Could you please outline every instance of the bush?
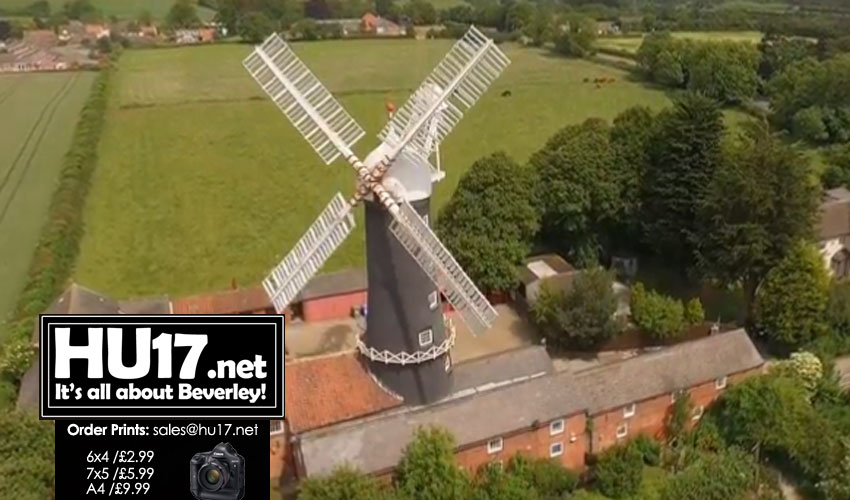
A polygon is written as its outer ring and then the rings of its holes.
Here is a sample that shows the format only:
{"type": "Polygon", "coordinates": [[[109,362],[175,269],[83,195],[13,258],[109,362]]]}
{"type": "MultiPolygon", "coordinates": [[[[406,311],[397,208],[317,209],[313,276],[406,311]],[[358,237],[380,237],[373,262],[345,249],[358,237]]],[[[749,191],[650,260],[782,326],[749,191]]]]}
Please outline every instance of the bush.
{"type": "Polygon", "coordinates": [[[801,110],[796,113],[793,118],[791,127],[793,134],[799,138],[807,140],[811,142],[821,142],[829,140],[829,134],[825,124],[823,111],[818,107],[812,106],[801,110]]]}
{"type": "Polygon", "coordinates": [[[3,498],[22,500],[42,500],[51,498],[55,475],[54,468],[54,422],[39,420],[36,415],[15,411],[10,412],[0,412],[0,492],[3,498]]]}
{"type": "Polygon", "coordinates": [[[12,338],[2,346],[2,351],[0,351],[0,377],[6,377],[12,380],[19,380],[29,368],[33,361],[35,353],[30,337],[26,338],[12,338]]]}
{"type": "Polygon", "coordinates": [[[731,500],[741,498],[754,483],[754,479],[757,466],[751,457],[734,448],[720,454],[703,454],[690,466],[680,473],[673,476],[662,491],[661,500],[731,500]]]}
{"type": "Polygon", "coordinates": [[[567,494],[573,492],[578,484],[578,477],[555,460],[547,459],[528,459],[520,455],[516,455],[509,461],[508,468],[509,472],[521,478],[528,484],[534,487],[541,499],[550,499],[565,498],[567,494]]]}
{"type": "Polygon", "coordinates": [[[704,318],[704,312],[699,299],[695,298],[689,301],[686,306],[680,301],[651,290],[647,291],[642,283],[637,282],[632,288],[630,301],[631,317],[635,324],[653,338],[661,340],[673,338],[683,333],[686,326],[701,323],[704,318]]]}
{"type": "Polygon", "coordinates": [[[15,405],[17,393],[17,387],[11,381],[4,378],[0,378],[0,408],[10,408],[15,405]]]}
{"type": "Polygon", "coordinates": [[[826,319],[832,334],[850,338],[850,281],[840,281],[832,284],[830,288],[826,311],[826,319]]]}
{"type": "Polygon", "coordinates": [[[629,444],[612,447],[601,454],[592,472],[595,486],[597,490],[606,496],[613,498],[624,498],[635,494],[641,485],[643,465],[643,457],[636,445],[629,444]]]}
{"type": "Polygon", "coordinates": [[[334,470],[330,475],[323,477],[310,477],[303,481],[299,487],[298,500],[390,500],[391,497],[388,493],[374,477],[365,475],[357,470],[347,466],[343,466],[334,470]]]}
{"type": "Polygon", "coordinates": [[[643,457],[643,461],[646,465],[653,466],[658,466],[661,462],[661,446],[659,442],[644,434],[642,434],[633,440],[632,445],[636,447],[643,457]]]}

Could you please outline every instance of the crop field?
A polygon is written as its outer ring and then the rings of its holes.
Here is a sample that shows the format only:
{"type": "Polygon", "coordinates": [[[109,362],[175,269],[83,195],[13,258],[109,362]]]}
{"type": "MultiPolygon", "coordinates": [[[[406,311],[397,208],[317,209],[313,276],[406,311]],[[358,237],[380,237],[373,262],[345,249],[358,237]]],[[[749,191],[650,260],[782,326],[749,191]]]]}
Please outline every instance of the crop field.
{"type": "MultiPolygon", "coordinates": [[[[756,44],[759,43],[762,37],[762,33],[757,31],[720,31],[686,32],[671,32],[672,36],[677,38],[708,41],[727,41],[748,42],[756,44]]],[[[623,50],[627,52],[636,53],[642,42],[643,38],[640,36],[623,36],[621,37],[609,37],[599,38],[596,43],[598,47],[623,50]]]]}
{"type": "Polygon", "coordinates": [[[73,131],[95,75],[91,73],[56,73],[0,76],[0,176],[0,323],[6,317],[13,307],[18,294],[25,283],[27,270],[45,218],[65,153],[69,149],[73,131]]]}
{"type": "MultiPolygon", "coordinates": [[[[229,44],[203,47],[126,52],[120,62],[94,179],[85,212],[86,228],[76,272],[76,281],[119,297],[157,293],[185,294],[226,288],[234,277],[240,285],[255,283],[289,250],[337,190],[348,196],[354,189],[354,172],[342,160],[326,167],[240,65],[249,47],[229,44]]],[[[587,61],[556,58],[543,51],[508,45],[504,50],[514,62],[442,145],[442,160],[448,177],[436,187],[434,212],[448,200],[460,177],[478,157],[502,149],[523,162],[557,129],[595,116],[610,119],[630,105],[641,104],[658,109],[669,103],[667,96],[633,81],[627,73],[587,61]],[[598,77],[615,80],[598,88],[584,80],[598,77]]],[[[293,47],[368,133],[354,149],[363,156],[378,143],[375,136],[385,122],[385,102],[390,99],[400,105],[450,47],[449,41],[365,40],[297,44],[293,47]]],[[[359,228],[327,265],[326,270],[363,265],[363,231],[359,228]]]]}
{"type": "MultiPolygon", "coordinates": [[[[175,0],[91,0],[92,4],[102,12],[105,17],[114,16],[125,19],[136,18],[143,11],[149,11],[154,18],[163,19],[175,0]]],[[[0,0],[0,11],[19,9],[31,4],[35,0],[0,0]]],[[[60,12],[67,0],[48,0],[53,12],[60,12]]],[[[199,16],[203,19],[211,19],[214,11],[205,7],[198,7],[199,16]]]]}

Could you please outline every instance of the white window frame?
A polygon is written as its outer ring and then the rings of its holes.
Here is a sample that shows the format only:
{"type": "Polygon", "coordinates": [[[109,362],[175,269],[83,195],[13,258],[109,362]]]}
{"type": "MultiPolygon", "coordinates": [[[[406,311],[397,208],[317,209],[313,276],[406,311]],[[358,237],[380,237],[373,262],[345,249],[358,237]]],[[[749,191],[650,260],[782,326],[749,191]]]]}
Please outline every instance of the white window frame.
{"type": "Polygon", "coordinates": [[[491,439],[487,443],[487,450],[488,454],[494,454],[499,452],[503,450],[503,444],[504,446],[503,438],[500,437],[491,439]]]}
{"type": "Polygon", "coordinates": [[[271,420],[270,423],[270,435],[274,435],[281,434],[285,432],[284,423],[280,420],[271,420]],[[279,428],[275,429],[276,425],[279,428]]]}
{"type": "Polygon", "coordinates": [[[418,333],[418,339],[420,347],[426,347],[433,344],[433,330],[429,328],[418,333]],[[425,340],[423,340],[423,335],[426,335],[425,340]]]}
{"type": "Polygon", "coordinates": [[[432,311],[436,309],[439,305],[439,292],[435,290],[430,293],[429,292],[428,299],[429,307],[432,311]]]}
{"type": "Polygon", "coordinates": [[[701,419],[704,413],[704,408],[701,404],[700,406],[695,406],[693,410],[692,411],[692,415],[691,420],[695,421],[701,419]]]}
{"type": "Polygon", "coordinates": [[[721,390],[726,388],[728,383],[728,379],[727,375],[717,379],[715,379],[715,387],[717,390],[721,390]]]}
{"type": "Polygon", "coordinates": [[[564,452],[564,446],[563,442],[559,441],[558,442],[554,442],[550,444],[550,448],[549,453],[550,458],[560,457],[564,452]]]}
{"type": "Polygon", "coordinates": [[[450,353],[446,353],[444,364],[445,362],[444,368],[446,373],[450,372],[452,368],[452,362],[450,353]]]}
{"type": "Polygon", "coordinates": [[[549,428],[550,432],[550,435],[555,435],[562,434],[565,430],[565,423],[564,419],[553,420],[550,424],[549,428]]]}
{"type": "Polygon", "coordinates": [[[625,418],[629,418],[634,416],[636,412],[636,403],[633,403],[623,408],[623,417],[625,418]]]}
{"type": "Polygon", "coordinates": [[[621,425],[616,428],[615,434],[618,439],[620,439],[624,438],[628,436],[628,423],[622,423],[621,425]],[[622,433],[621,431],[622,428],[622,433]]]}

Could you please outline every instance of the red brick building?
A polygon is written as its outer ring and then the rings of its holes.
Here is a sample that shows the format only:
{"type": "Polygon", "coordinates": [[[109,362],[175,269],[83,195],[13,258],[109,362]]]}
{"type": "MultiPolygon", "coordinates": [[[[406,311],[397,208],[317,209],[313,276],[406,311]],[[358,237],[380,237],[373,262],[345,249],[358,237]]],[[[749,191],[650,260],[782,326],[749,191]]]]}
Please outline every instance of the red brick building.
{"type": "MultiPolygon", "coordinates": [[[[457,457],[460,464],[471,471],[488,462],[503,462],[518,452],[533,457],[558,459],[565,467],[578,470],[584,469],[586,455],[597,453],[616,443],[643,433],[658,437],[663,435],[664,423],[677,393],[688,391],[695,406],[694,421],[698,420],[704,409],[729,385],[761,371],[764,362],[744,330],[738,330],[684,343],[655,352],[573,373],[566,371],[554,372],[545,350],[539,347],[529,347],[459,364],[453,370],[455,393],[441,402],[423,407],[393,407],[365,417],[347,418],[345,422],[331,423],[325,417],[317,428],[301,432],[293,429],[290,443],[298,478],[329,473],[337,466],[348,463],[366,472],[381,476],[390,475],[417,428],[432,425],[444,426],[453,434],[458,444],[457,457]]],[[[304,401],[287,405],[289,424],[300,421],[302,411],[315,412],[311,393],[303,393],[304,401]]],[[[301,369],[309,372],[312,361],[304,361],[301,369]]]]}

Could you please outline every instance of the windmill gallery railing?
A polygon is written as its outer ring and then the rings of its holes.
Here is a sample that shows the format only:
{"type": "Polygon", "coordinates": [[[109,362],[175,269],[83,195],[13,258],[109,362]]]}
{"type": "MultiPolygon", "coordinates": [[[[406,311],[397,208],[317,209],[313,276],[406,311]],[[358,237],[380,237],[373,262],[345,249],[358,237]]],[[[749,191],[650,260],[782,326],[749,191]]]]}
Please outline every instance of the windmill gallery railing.
{"type": "Polygon", "coordinates": [[[391,352],[387,350],[380,350],[367,346],[363,341],[361,336],[357,336],[357,348],[362,355],[373,361],[388,364],[397,364],[404,365],[421,363],[436,359],[450,351],[455,344],[456,338],[456,331],[452,319],[444,315],[444,323],[449,334],[443,342],[437,345],[433,345],[426,350],[422,351],[417,351],[412,353],[404,351],[400,352],[391,352]]]}

